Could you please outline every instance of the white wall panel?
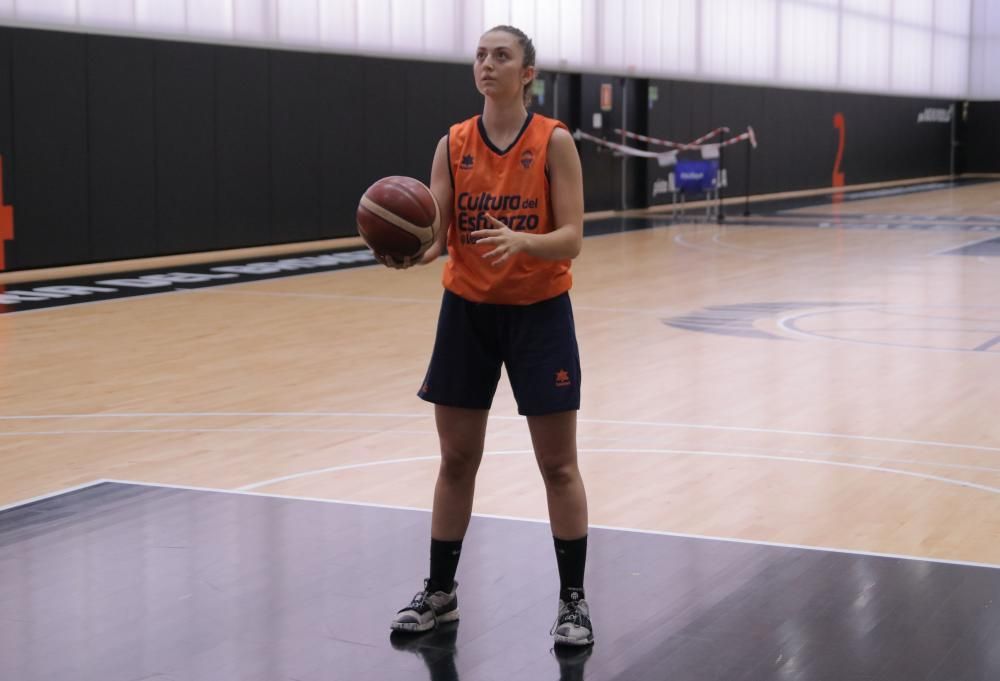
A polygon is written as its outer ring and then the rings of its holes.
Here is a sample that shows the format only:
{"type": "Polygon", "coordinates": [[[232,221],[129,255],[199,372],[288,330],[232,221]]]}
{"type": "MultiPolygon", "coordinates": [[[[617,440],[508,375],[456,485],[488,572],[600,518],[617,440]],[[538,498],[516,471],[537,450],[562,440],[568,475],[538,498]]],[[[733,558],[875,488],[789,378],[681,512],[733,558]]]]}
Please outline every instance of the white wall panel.
{"type": "Polygon", "coordinates": [[[934,41],[932,84],[933,93],[944,96],[955,97],[962,96],[968,85],[968,60],[969,46],[968,39],[942,34],[936,34],[934,41]]]}
{"type": "MultiPolygon", "coordinates": [[[[584,63],[584,45],[593,46],[593,40],[585,41],[587,29],[585,22],[586,13],[583,0],[560,0],[559,7],[561,16],[557,21],[559,28],[559,47],[558,52],[546,51],[546,56],[545,62],[550,64],[577,65],[584,63]]],[[[543,6],[552,8],[552,3],[545,2],[543,6]]],[[[540,13],[540,21],[544,15],[540,13]]]]}
{"type": "Polygon", "coordinates": [[[362,0],[357,7],[357,23],[358,47],[364,50],[389,51],[392,45],[391,20],[391,0],[362,0]]]}
{"type": "Polygon", "coordinates": [[[424,0],[424,20],[425,52],[431,55],[456,55],[461,53],[461,47],[457,38],[460,27],[457,18],[455,0],[424,0]]]}
{"type": "MultiPolygon", "coordinates": [[[[633,72],[647,70],[647,59],[645,49],[646,44],[643,27],[646,20],[646,8],[641,0],[624,3],[623,26],[624,68],[629,72],[633,72]]],[[[654,69],[658,68],[658,63],[654,66],[651,62],[648,66],[654,69]]]]}
{"type": "Polygon", "coordinates": [[[266,41],[281,39],[283,33],[287,41],[296,42],[294,25],[286,29],[285,24],[294,24],[294,3],[289,0],[233,0],[232,7],[234,35],[239,39],[245,40],[266,41]]]}
{"type": "Polygon", "coordinates": [[[934,18],[934,0],[896,0],[893,4],[894,21],[899,22],[906,23],[922,27],[928,27],[932,26],[934,18]]]}
{"type": "Polygon", "coordinates": [[[393,50],[405,53],[422,53],[425,45],[423,1],[419,0],[391,0],[390,8],[391,24],[391,43],[393,50]]]}
{"type": "Polygon", "coordinates": [[[476,38],[488,29],[498,25],[511,25],[511,5],[510,0],[482,0],[483,21],[480,27],[477,29],[476,38]]]}
{"type": "Polygon", "coordinates": [[[702,0],[702,13],[700,30],[701,46],[701,61],[703,72],[720,78],[742,80],[771,80],[775,77],[776,55],[776,2],[772,0],[702,0]]]}
{"type": "Polygon", "coordinates": [[[190,33],[216,36],[234,36],[234,0],[187,0],[187,29],[190,33]]]}
{"type": "Polygon", "coordinates": [[[77,24],[77,11],[76,0],[32,0],[28,1],[20,0],[16,5],[17,19],[24,21],[56,22],[71,25],[77,24]]]}
{"type": "Polygon", "coordinates": [[[548,2],[539,2],[536,7],[536,30],[529,34],[536,46],[537,58],[539,64],[543,63],[552,65],[557,63],[561,53],[560,45],[563,31],[560,25],[559,14],[561,10],[560,3],[552,0],[548,2]]]}
{"type": "Polygon", "coordinates": [[[483,0],[459,0],[461,4],[461,23],[462,27],[461,42],[457,57],[467,60],[471,65],[479,38],[487,27],[483,0]]]}
{"type": "Polygon", "coordinates": [[[884,20],[849,14],[844,14],[842,18],[840,53],[840,86],[850,89],[876,91],[887,91],[890,84],[890,51],[891,25],[884,20]]]}
{"type": "Polygon", "coordinates": [[[789,82],[831,87],[837,84],[838,51],[837,12],[831,9],[798,3],[785,2],[781,7],[780,29],[779,80],[789,82]]]}
{"type": "Polygon", "coordinates": [[[889,18],[892,12],[892,0],[842,0],[842,7],[845,12],[859,13],[875,17],[875,16],[889,18]]]}
{"type": "Polygon", "coordinates": [[[973,5],[973,11],[972,30],[974,34],[1000,37],[1000,3],[996,0],[974,0],[973,5]]]}
{"type": "MultiPolygon", "coordinates": [[[[276,9],[277,19],[276,33],[279,40],[286,43],[295,44],[316,44],[320,42],[319,4],[312,0],[308,1],[302,1],[278,0],[278,4],[276,9]]],[[[267,2],[260,2],[260,15],[267,11],[267,2]]]]}
{"type": "Polygon", "coordinates": [[[134,27],[134,18],[135,7],[134,0],[78,0],[78,21],[84,25],[106,28],[127,27],[134,27]]]}
{"type": "Polygon", "coordinates": [[[945,31],[960,35],[966,35],[970,34],[971,18],[971,0],[934,0],[934,26],[936,30],[945,31]]]}
{"type": "Polygon", "coordinates": [[[930,30],[909,27],[897,24],[893,26],[891,88],[896,93],[929,93],[931,89],[932,59],[932,34],[930,30]]]}
{"type": "Polygon", "coordinates": [[[135,0],[135,27],[139,30],[145,32],[153,32],[180,33],[184,31],[186,23],[186,15],[185,0],[135,0]]]}
{"type": "Polygon", "coordinates": [[[528,36],[533,38],[537,33],[536,8],[536,0],[510,0],[510,18],[508,24],[516,27],[525,32],[528,36]]]}
{"type": "Polygon", "coordinates": [[[609,69],[620,69],[625,67],[625,52],[624,45],[625,35],[624,4],[625,0],[602,0],[599,18],[599,29],[600,66],[609,69]]]}
{"type": "Polygon", "coordinates": [[[696,22],[698,9],[696,0],[662,0],[663,9],[661,29],[663,37],[661,67],[665,73],[695,73],[697,69],[699,44],[699,35],[696,22]]]}
{"type": "Polygon", "coordinates": [[[1000,62],[1000,39],[979,39],[973,43],[973,55],[971,63],[970,90],[971,97],[979,99],[989,99],[996,100],[1000,99],[1000,70],[994,66],[1000,62]]]}
{"type": "Polygon", "coordinates": [[[672,37],[670,33],[664,33],[663,26],[663,13],[665,4],[659,0],[644,0],[641,6],[643,19],[640,25],[642,45],[642,62],[644,71],[654,73],[660,71],[662,67],[664,47],[672,37]]]}
{"type": "Polygon", "coordinates": [[[9,18],[15,16],[15,0],[0,0],[0,18],[9,18]]]}
{"type": "Polygon", "coordinates": [[[356,0],[319,0],[319,26],[320,40],[323,45],[336,49],[348,49],[357,46],[358,40],[358,31],[357,4],[356,0]]]}

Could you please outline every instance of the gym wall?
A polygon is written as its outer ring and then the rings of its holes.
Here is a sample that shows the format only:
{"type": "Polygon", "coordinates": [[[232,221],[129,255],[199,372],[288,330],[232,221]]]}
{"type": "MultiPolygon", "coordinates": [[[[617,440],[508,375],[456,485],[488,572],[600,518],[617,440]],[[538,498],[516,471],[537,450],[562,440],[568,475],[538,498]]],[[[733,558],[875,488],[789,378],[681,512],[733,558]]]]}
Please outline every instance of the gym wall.
{"type": "MultiPolygon", "coordinates": [[[[14,239],[4,240],[1,267],[10,270],[308,240],[353,235],[356,200],[371,182],[386,175],[402,174],[428,180],[433,149],[450,124],[481,111],[469,64],[435,63],[0,27],[0,155],[3,159],[3,201],[14,206],[14,239]]],[[[762,144],[752,155],[752,193],[830,186],[838,140],[831,118],[839,110],[847,120],[843,167],[848,183],[947,174],[950,125],[915,123],[924,107],[948,107],[944,101],[562,73],[543,73],[544,92],[534,109],[612,140],[615,126],[685,142],[718,125],[729,125],[735,133],[752,123],[762,144]],[[600,89],[605,82],[612,86],[611,110],[600,111],[600,89]],[[595,131],[593,113],[602,113],[602,129],[595,131]],[[648,101],[649,85],[657,86],[658,99],[648,101]]],[[[652,203],[651,187],[664,171],[654,162],[627,160],[622,159],[583,141],[581,145],[588,212],[623,207],[633,208],[652,203]]],[[[725,152],[732,194],[744,191],[746,147],[743,143],[725,152]]],[[[996,105],[975,103],[968,128],[981,124],[995,135],[996,105]]],[[[996,163],[996,152],[969,160],[969,170],[996,163]]]]}
{"type": "Polygon", "coordinates": [[[1000,102],[970,102],[967,107],[965,119],[960,119],[964,127],[959,149],[962,168],[965,172],[986,173],[1000,173],[1000,102]]]}

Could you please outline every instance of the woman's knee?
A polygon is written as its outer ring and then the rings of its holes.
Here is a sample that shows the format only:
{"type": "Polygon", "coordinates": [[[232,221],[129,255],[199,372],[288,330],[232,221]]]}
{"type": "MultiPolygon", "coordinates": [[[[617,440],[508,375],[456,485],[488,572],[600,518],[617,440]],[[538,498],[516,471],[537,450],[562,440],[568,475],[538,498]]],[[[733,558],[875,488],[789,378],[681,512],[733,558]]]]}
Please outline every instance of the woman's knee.
{"type": "Polygon", "coordinates": [[[466,483],[474,480],[478,470],[482,454],[479,452],[457,449],[443,445],[442,449],[439,476],[450,482],[466,483]]]}
{"type": "Polygon", "coordinates": [[[567,486],[575,483],[580,477],[578,466],[575,460],[547,460],[543,458],[539,462],[539,467],[544,481],[547,487],[552,488],[557,488],[567,486]]]}

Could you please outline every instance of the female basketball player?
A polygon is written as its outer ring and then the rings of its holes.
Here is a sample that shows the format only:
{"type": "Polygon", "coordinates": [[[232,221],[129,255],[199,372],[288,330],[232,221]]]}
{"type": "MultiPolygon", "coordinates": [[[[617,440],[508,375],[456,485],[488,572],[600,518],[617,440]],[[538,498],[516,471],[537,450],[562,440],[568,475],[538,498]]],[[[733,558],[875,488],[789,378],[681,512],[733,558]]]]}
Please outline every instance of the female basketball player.
{"type": "MultiPolygon", "coordinates": [[[[433,354],[419,397],[435,404],[435,416],[441,449],[441,462],[434,494],[429,576],[422,591],[391,622],[396,631],[425,631],[458,618],[455,573],[472,509],[475,479],[483,454],[488,413],[504,363],[521,413],[526,416],[537,461],[544,481],[561,585],[557,617],[551,632],[557,643],[582,646],[594,642],[583,586],[588,524],[586,493],[577,464],[576,425],[581,376],[569,290],[571,286],[570,260],[579,254],[582,244],[583,190],[581,165],[572,136],[560,122],[527,111],[528,92],[535,73],[535,49],[529,38],[515,27],[497,26],[480,37],[474,64],[475,82],[485,101],[482,115],[454,125],[438,144],[432,163],[431,186],[447,229],[419,262],[426,264],[437,258],[446,239],[450,257],[443,270],[444,293],[433,354]]],[[[384,261],[387,266],[408,267],[411,263],[384,261]]]]}

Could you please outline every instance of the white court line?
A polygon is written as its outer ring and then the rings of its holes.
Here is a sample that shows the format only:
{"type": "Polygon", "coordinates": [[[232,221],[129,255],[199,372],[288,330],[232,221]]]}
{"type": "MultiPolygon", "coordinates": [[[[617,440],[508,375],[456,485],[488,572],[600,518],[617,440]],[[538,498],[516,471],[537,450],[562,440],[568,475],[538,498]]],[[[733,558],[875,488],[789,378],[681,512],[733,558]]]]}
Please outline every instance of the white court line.
{"type": "MultiPolygon", "coordinates": [[[[963,566],[1000,569],[1000,565],[996,564],[933,558],[902,554],[896,554],[861,551],[830,547],[793,544],[717,536],[673,532],[604,525],[590,524],[591,528],[604,530],[742,544],[777,547],[851,555],[887,558],[963,566]]],[[[171,484],[153,483],[119,479],[98,479],[87,483],[1,506],[0,512],[100,484],[107,483],[240,495],[375,508],[430,513],[430,509],[376,503],[285,495],[279,494],[171,484]]],[[[490,514],[473,513],[473,517],[540,524],[548,524],[548,520],[490,514]]]]}
{"type": "MultiPolygon", "coordinates": [[[[905,560],[981,568],[1000,569],[1000,564],[985,563],[924,557],[920,556],[860,551],[829,547],[802,545],[717,536],[682,533],[634,528],[592,524],[588,527],[596,529],[681,538],[783,548],[905,560]]],[[[279,494],[153,483],[115,479],[105,479],[98,481],[112,483],[205,492],[273,498],[296,501],[303,501],[405,511],[416,511],[429,514],[431,509],[365,502],[284,495],[279,494]]],[[[491,514],[473,513],[474,517],[488,519],[504,520],[549,525],[549,520],[491,514]]]]}
{"type": "Polygon", "coordinates": [[[201,293],[214,293],[232,295],[241,295],[275,297],[288,297],[330,299],[372,302],[440,304],[440,296],[432,298],[404,298],[381,296],[370,296],[323,293],[288,292],[252,291],[236,291],[232,290],[220,291],[213,290],[214,287],[205,287],[191,290],[201,293]]]}
{"type": "MultiPolygon", "coordinates": [[[[437,431],[429,430],[339,428],[248,428],[234,427],[230,428],[92,429],[39,431],[20,431],[0,432],[0,437],[37,436],[63,436],[100,434],[221,433],[329,433],[397,434],[435,435],[437,431]]],[[[798,450],[787,450],[768,448],[743,447],[743,449],[803,455],[814,454],[818,456],[865,460],[992,473],[1000,473],[1000,468],[914,459],[903,459],[880,456],[869,456],[846,453],[826,452],[813,452],[798,450]]],[[[582,435],[577,438],[581,441],[599,442],[626,442],[631,441],[648,442],[648,438],[634,437],[603,437],[582,435]]]]}
{"type": "MultiPolygon", "coordinates": [[[[779,251],[757,249],[739,246],[721,241],[723,237],[729,234],[720,232],[712,236],[712,241],[723,248],[735,251],[763,257],[771,257],[777,255],[779,251]]],[[[753,227],[751,228],[746,228],[745,231],[759,230],[760,228],[753,227]]]]}
{"type": "MultiPolygon", "coordinates": [[[[432,412],[425,413],[320,412],[163,412],[47,414],[25,415],[0,415],[0,421],[70,419],[116,418],[195,418],[218,417],[304,417],[385,418],[431,418],[432,412]]],[[[580,418],[577,422],[600,424],[746,432],[829,438],[975,450],[980,451],[1000,452],[1000,447],[996,447],[924,440],[779,429],[672,422],[638,421],[580,418]]],[[[492,420],[524,420],[523,416],[490,415],[492,420]]]]}
{"type": "Polygon", "coordinates": [[[387,428],[375,429],[329,428],[235,428],[179,428],[117,429],[90,429],[39,431],[16,431],[0,432],[0,437],[31,436],[60,436],[90,434],[154,434],[168,433],[172,434],[181,433],[288,433],[355,433],[378,434],[383,433],[425,435],[432,434],[436,435],[436,431],[430,430],[411,430],[387,428]]]}
{"type": "MultiPolygon", "coordinates": [[[[762,460],[820,465],[894,474],[983,491],[994,494],[1000,494],[1000,488],[928,474],[893,468],[869,465],[800,457],[786,457],[771,455],[699,450],[641,448],[578,448],[578,453],[617,454],[666,454],[762,460]]],[[[418,461],[437,461],[441,457],[435,455],[346,464],[296,473],[267,480],[240,487],[240,491],[247,491],[291,480],[347,470],[418,461]]],[[[484,453],[484,457],[532,454],[533,450],[500,450],[484,453]]]]}
{"type": "MultiPolygon", "coordinates": [[[[845,307],[823,311],[802,313],[796,312],[782,317],[776,320],[777,326],[787,333],[808,341],[816,341],[832,343],[842,343],[876,347],[921,351],[956,353],[988,352],[988,350],[965,349],[959,348],[938,347],[901,343],[895,343],[833,336],[815,332],[802,331],[790,325],[801,319],[845,311],[884,311],[876,307],[866,308],[845,307]]],[[[894,331],[890,328],[874,329],[874,331],[894,331]]],[[[839,329],[831,329],[831,334],[839,329]]]]}

